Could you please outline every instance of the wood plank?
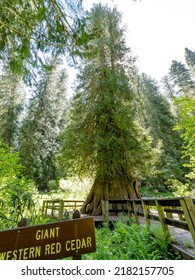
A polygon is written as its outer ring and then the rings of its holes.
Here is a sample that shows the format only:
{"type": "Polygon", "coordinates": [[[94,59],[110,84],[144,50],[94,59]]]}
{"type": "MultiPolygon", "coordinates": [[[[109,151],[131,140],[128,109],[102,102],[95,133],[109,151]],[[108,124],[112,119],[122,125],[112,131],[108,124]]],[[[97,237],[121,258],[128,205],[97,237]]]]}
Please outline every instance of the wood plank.
{"type": "Polygon", "coordinates": [[[135,220],[137,224],[139,224],[139,220],[138,213],[139,215],[138,210],[138,206],[136,202],[134,201],[133,200],[133,205],[135,220]]]}
{"type": "Polygon", "coordinates": [[[188,249],[183,246],[180,245],[175,243],[171,243],[170,245],[174,251],[180,254],[183,258],[183,259],[188,260],[195,260],[195,253],[190,252],[188,249]]]}
{"type": "Polygon", "coordinates": [[[185,201],[188,208],[188,212],[189,211],[192,222],[192,223],[195,229],[195,206],[192,199],[190,198],[184,198],[185,201]]]}
{"type": "Polygon", "coordinates": [[[165,217],[166,224],[169,225],[182,229],[189,231],[189,228],[187,222],[179,220],[177,220],[165,217]]]}
{"type": "Polygon", "coordinates": [[[108,223],[109,221],[109,205],[108,201],[103,201],[102,199],[102,218],[104,223],[108,223]]]}
{"type": "Polygon", "coordinates": [[[152,220],[159,221],[160,222],[159,216],[155,215],[156,214],[149,213],[149,218],[152,220]]]}
{"type": "Polygon", "coordinates": [[[142,204],[142,199],[128,199],[127,202],[129,202],[133,204],[134,203],[140,205],[142,204]]]}
{"type": "Polygon", "coordinates": [[[64,205],[64,201],[62,199],[60,202],[58,214],[58,220],[62,220],[63,218],[64,205]]]}
{"type": "Polygon", "coordinates": [[[164,212],[163,208],[160,202],[158,201],[160,200],[156,200],[155,204],[156,202],[156,204],[159,216],[159,219],[161,223],[163,231],[164,231],[166,238],[170,239],[168,238],[170,238],[170,234],[168,226],[166,223],[164,212]]]}
{"type": "Polygon", "coordinates": [[[155,201],[158,200],[160,204],[160,205],[165,206],[180,206],[180,203],[179,198],[144,198],[146,197],[142,198],[142,202],[143,200],[147,205],[154,206],[155,206],[155,201]]]}
{"type": "Polygon", "coordinates": [[[109,204],[127,204],[127,200],[115,199],[112,199],[108,200],[109,204]]]}
{"type": "Polygon", "coordinates": [[[193,221],[194,217],[193,214],[194,210],[193,208],[194,206],[192,201],[191,198],[184,198],[180,200],[184,213],[185,219],[186,220],[192,237],[195,244],[195,232],[194,219],[193,221]]]}
{"type": "Polygon", "coordinates": [[[146,201],[142,201],[142,206],[144,214],[144,215],[146,222],[147,225],[150,226],[149,212],[148,205],[144,202],[146,201]]]}
{"type": "Polygon", "coordinates": [[[177,209],[168,209],[164,208],[164,212],[169,213],[182,214],[184,214],[183,210],[177,209]]]}
{"type": "Polygon", "coordinates": [[[131,209],[132,211],[131,203],[129,201],[127,204],[128,214],[129,218],[132,218],[132,216],[131,209]]]}

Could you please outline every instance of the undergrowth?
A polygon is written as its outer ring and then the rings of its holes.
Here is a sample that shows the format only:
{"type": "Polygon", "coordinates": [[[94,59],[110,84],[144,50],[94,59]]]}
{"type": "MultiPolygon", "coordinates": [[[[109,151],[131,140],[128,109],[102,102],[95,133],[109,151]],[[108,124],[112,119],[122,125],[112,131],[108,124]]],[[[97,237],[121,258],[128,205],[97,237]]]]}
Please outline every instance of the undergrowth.
{"type": "Polygon", "coordinates": [[[177,255],[170,250],[167,241],[159,227],[154,227],[142,226],[132,223],[131,225],[124,221],[117,221],[114,225],[114,229],[110,230],[108,226],[105,226],[96,230],[96,239],[97,249],[95,253],[83,255],[83,259],[92,260],[162,260],[179,259],[179,255],[177,255]]]}

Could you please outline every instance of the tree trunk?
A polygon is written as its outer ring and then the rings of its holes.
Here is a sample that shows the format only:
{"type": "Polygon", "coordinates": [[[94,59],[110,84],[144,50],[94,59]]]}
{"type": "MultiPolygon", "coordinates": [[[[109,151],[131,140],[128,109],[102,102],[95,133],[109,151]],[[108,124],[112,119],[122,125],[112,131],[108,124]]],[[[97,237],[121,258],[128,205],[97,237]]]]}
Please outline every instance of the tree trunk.
{"type": "Polygon", "coordinates": [[[102,213],[102,207],[101,202],[102,200],[117,199],[139,199],[141,198],[139,188],[139,183],[138,181],[134,179],[130,180],[130,179],[119,178],[109,182],[109,183],[105,181],[98,177],[97,177],[94,182],[89,194],[85,201],[81,210],[81,213],[84,214],[95,216],[103,214],[102,213]]]}

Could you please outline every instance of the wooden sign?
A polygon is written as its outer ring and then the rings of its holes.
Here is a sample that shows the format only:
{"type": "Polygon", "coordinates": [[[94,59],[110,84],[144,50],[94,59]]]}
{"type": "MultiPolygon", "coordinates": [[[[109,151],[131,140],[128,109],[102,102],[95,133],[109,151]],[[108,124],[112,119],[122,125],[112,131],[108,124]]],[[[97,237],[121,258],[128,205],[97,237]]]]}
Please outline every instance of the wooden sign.
{"type": "Polygon", "coordinates": [[[76,256],[87,253],[96,251],[94,219],[91,217],[86,217],[88,218],[83,218],[59,222],[42,225],[31,226],[2,231],[0,233],[0,260],[49,260],[69,257],[70,256],[76,256]]]}

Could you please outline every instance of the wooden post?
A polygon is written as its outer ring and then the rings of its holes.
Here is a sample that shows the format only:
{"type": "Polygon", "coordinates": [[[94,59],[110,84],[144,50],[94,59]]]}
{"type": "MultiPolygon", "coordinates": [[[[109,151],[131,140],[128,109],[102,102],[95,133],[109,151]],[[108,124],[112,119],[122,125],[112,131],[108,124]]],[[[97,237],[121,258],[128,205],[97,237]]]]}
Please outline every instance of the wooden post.
{"type": "Polygon", "coordinates": [[[18,227],[25,227],[30,225],[30,220],[27,218],[22,218],[21,221],[18,222],[18,227]]]}
{"type": "MultiPolygon", "coordinates": [[[[166,213],[166,217],[169,218],[173,219],[173,213],[167,212],[166,213]]],[[[169,208],[173,209],[173,207],[165,207],[165,209],[171,209],[169,208]]]]}
{"type": "Polygon", "coordinates": [[[102,213],[103,223],[108,223],[109,221],[109,205],[108,201],[103,201],[102,199],[102,213]]]}
{"type": "Polygon", "coordinates": [[[55,201],[52,201],[51,211],[51,215],[53,218],[54,214],[54,211],[55,201]]]}
{"type": "Polygon", "coordinates": [[[132,213],[131,210],[132,212],[131,204],[128,200],[127,205],[128,213],[128,217],[131,218],[132,217],[132,213]]]}
{"type": "Polygon", "coordinates": [[[185,220],[183,216],[184,215],[179,213],[178,215],[179,219],[179,220],[184,221],[185,220]]]}
{"type": "MultiPolygon", "coordinates": [[[[74,210],[73,215],[73,219],[76,219],[81,218],[80,212],[78,210],[74,210]]],[[[81,260],[82,259],[82,255],[75,255],[77,256],[73,256],[73,260],[81,260]]]]}
{"type": "Polygon", "coordinates": [[[195,206],[192,200],[192,198],[186,198],[188,197],[184,198],[185,201],[188,208],[188,210],[190,214],[191,218],[194,228],[195,228],[195,206]]]}
{"type": "Polygon", "coordinates": [[[75,209],[73,212],[73,219],[81,218],[81,215],[79,211],[75,209]]]}
{"type": "Polygon", "coordinates": [[[163,230],[167,239],[171,238],[170,237],[170,234],[168,226],[166,223],[164,211],[162,206],[156,199],[155,201],[157,208],[159,216],[159,217],[162,227],[163,230]]]}
{"type": "Polygon", "coordinates": [[[63,218],[64,203],[64,201],[62,200],[60,200],[59,205],[58,216],[58,220],[62,220],[63,218]]]}
{"type": "Polygon", "coordinates": [[[147,204],[146,205],[145,201],[142,200],[142,205],[145,219],[148,226],[150,226],[149,211],[147,204]]]}
{"type": "Polygon", "coordinates": [[[42,214],[45,214],[45,210],[46,202],[44,199],[42,207],[42,214]]]}
{"type": "Polygon", "coordinates": [[[47,215],[48,201],[44,201],[44,214],[47,215]]]}
{"type": "Polygon", "coordinates": [[[186,198],[188,197],[180,199],[180,203],[183,209],[184,214],[186,222],[187,222],[189,229],[190,232],[194,242],[195,244],[195,207],[191,198],[186,198]]]}
{"type": "Polygon", "coordinates": [[[136,223],[139,224],[138,210],[138,206],[134,200],[133,202],[133,207],[135,219],[136,223]]]}

